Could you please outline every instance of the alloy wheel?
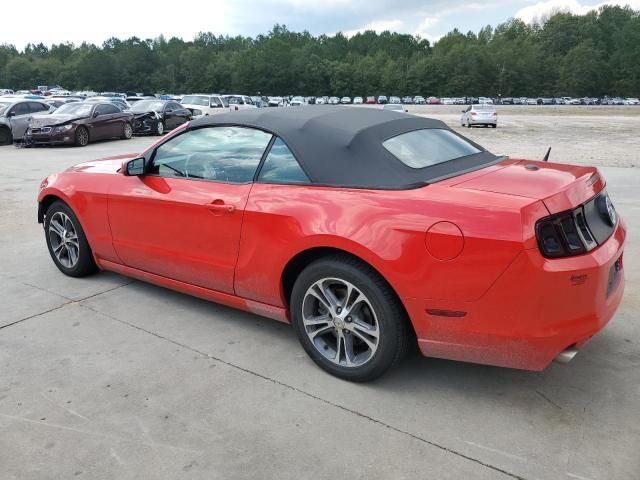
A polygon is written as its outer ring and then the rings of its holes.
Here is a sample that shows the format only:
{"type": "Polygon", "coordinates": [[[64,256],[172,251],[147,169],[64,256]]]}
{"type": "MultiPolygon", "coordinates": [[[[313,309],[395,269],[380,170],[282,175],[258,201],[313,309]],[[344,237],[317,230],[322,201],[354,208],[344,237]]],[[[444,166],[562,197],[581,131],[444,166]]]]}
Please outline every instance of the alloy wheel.
{"type": "Polygon", "coordinates": [[[130,124],[129,123],[125,123],[124,128],[124,138],[126,139],[130,139],[132,136],[132,128],[130,124]]]}
{"type": "Polygon", "coordinates": [[[59,263],[66,268],[74,268],[78,261],[80,252],[80,245],[76,229],[70,218],[63,212],[59,211],[54,213],[49,222],[48,236],[52,251],[59,263]]]}
{"type": "Polygon", "coordinates": [[[317,351],[324,357],[335,364],[344,367],[359,367],[371,360],[377,351],[380,339],[379,323],[374,309],[368,298],[354,285],[344,280],[336,278],[323,278],[310,286],[305,293],[302,305],[302,320],[306,334],[317,351]]]}
{"type": "Polygon", "coordinates": [[[78,137],[78,144],[81,146],[86,146],[89,142],[89,136],[87,130],[83,128],[80,128],[77,133],[78,137]]]}

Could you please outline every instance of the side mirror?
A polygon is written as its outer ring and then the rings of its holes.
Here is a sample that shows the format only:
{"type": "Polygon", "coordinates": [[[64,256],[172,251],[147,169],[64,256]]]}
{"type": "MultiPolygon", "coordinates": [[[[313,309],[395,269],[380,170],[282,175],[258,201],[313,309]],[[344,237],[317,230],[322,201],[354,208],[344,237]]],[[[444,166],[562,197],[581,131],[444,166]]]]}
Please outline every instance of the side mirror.
{"type": "Polygon", "coordinates": [[[97,111],[94,111],[93,115],[91,116],[94,118],[98,117],[101,114],[97,111]]]}
{"type": "Polygon", "coordinates": [[[8,117],[12,117],[16,116],[16,112],[14,111],[9,112],[6,116],[8,117]]]}
{"type": "Polygon", "coordinates": [[[145,158],[141,157],[142,158],[137,158],[129,160],[124,162],[121,170],[122,174],[126,176],[139,176],[144,174],[145,166],[145,158]]]}
{"type": "Polygon", "coordinates": [[[172,113],[175,111],[172,109],[168,109],[164,112],[167,113],[172,113]]]}

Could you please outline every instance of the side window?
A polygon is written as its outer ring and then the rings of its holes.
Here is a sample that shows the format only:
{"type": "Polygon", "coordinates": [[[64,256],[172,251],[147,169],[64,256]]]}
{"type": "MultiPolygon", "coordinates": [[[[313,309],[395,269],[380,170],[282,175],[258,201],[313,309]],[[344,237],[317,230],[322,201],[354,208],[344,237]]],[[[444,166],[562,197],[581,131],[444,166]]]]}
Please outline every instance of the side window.
{"type": "Polygon", "coordinates": [[[29,102],[29,111],[32,113],[39,113],[45,111],[46,111],[50,108],[45,104],[36,102],[29,102]]]}
{"type": "Polygon", "coordinates": [[[285,143],[278,137],[273,144],[271,149],[261,169],[258,180],[263,182],[288,184],[309,183],[309,179],[285,143]]]}
{"type": "Polygon", "coordinates": [[[11,111],[15,113],[16,116],[30,114],[30,110],[28,106],[28,102],[23,102],[15,105],[14,106],[11,111]]]}
{"type": "Polygon", "coordinates": [[[100,104],[96,106],[94,112],[99,115],[105,115],[106,113],[105,109],[106,105],[102,104],[100,104]]]}
{"type": "Polygon", "coordinates": [[[184,108],[177,103],[171,102],[169,104],[168,102],[166,109],[169,110],[176,111],[181,110],[184,108]]]}
{"type": "Polygon", "coordinates": [[[223,106],[221,99],[218,97],[211,97],[210,102],[211,107],[214,108],[222,108],[223,106]]]}
{"type": "Polygon", "coordinates": [[[120,111],[118,107],[114,105],[109,104],[106,104],[102,105],[98,105],[100,106],[96,107],[100,109],[100,114],[103,115],[120,113],[120,111]]]}
{"type": "Polygon", "coordinates": [[[246,183],[252,181],[263,154],[271,139],[272,135],[252,128],[236,127],[208,127],[189,131],[167,141],[156,149],[150,170],[151,174],[169,177],[192,178],[218,181],[230,183],[246,183]]]}

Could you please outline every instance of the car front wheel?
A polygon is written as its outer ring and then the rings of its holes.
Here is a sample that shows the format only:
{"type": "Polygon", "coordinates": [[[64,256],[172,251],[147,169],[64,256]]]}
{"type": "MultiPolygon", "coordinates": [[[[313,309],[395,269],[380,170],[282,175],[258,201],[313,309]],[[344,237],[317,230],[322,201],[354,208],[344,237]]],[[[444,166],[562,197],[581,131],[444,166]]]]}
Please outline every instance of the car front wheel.
{"type": "Polygon", "coordinates": [[[61,201],[55,201],[47,210],[44,224],[46,241],[49,252],[57,268],[66,275],[74,277],[82,277],[94,273],[97,269],[92,252],[80,223],[71,209],[61,201]]]}
{"type": "Polygon", "coordinates": [[[127,140],[132,138],[133,132],[133,130],[131,124],[127,122],[125,122],[123,126],[123,131],[121,137],[121,139],[127,140]]]}
{"type": "Polygon", "coordinates": [[[77,128],[75,136],[75,144],[78,146],[83,147],[89,144],[89,133],[88,131],[85,127],[81,126],[77,128]]]}
{"type": "Polygon", "coordinates": [[[395,294],[384,280],[368,265],[349,257],[335,256],[313,262],[301,273],[294,285],[291,302],[292,321],[297,335],[304,349],[314,362],[329,373],[347,380],[360,382],[372,380],[380,376],[404,357],[407,349],[409,334],[406,314],[395,294]]]}
{"type": "Polygon", "coordinates": [[[158,121],[156,125],[156,135],[161,136],[164,134],[165,130],[164,124],[162,121],[158,121]]]}

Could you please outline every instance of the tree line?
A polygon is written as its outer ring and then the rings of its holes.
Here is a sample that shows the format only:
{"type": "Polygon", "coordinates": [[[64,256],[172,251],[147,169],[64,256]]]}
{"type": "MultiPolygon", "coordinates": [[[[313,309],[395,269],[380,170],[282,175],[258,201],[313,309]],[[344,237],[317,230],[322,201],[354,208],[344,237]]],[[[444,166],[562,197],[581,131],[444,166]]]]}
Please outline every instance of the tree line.
{"type": "Polygon", "coordinates": [[[463,96],[467,95],[508,96],[640,96],[640,12],[627,7],[606,6],[584,15],[558,13],[533,26],[514,18],[495,27],[487,26],[476,32],[463,33],[455,29],[434,43],[413,35],[368,31],[348,37],[342,34],[314,36],[307,32],[294,32],[278,24],[267,34],[253,38],[200,33],[191,41],[175,38],[142,39],[134,37],[124,40],[112,38],[100,45],[63,43],[50,46],[29,44],[21,51],[8,44],[0,45],[0,88],[23,89],[56,84],[72,90],[117,91],[139,91],[165,93],[211,92],[274,95],[406,95],[463,96]]]}

